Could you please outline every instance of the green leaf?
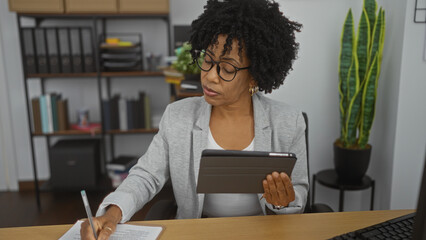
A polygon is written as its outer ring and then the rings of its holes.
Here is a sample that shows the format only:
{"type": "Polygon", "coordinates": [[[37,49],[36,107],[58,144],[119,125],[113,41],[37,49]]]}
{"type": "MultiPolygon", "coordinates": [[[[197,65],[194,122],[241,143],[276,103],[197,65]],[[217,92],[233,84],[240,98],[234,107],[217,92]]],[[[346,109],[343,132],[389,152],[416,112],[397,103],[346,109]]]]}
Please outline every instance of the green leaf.
{"type": "Polygon", "coordinates": [[[380,49],[381,40],[383,39],[382,36],[382,32],[384,29],[382,26],[382,21],[383,19],[384,21],[382,8],[380,8],[377,19],[376,23],[375,23],[373,31],[371,48],[369,52],[370,61],[369,59],[370,66],[368,67],[372,67],[371,66],[372,61],[376,54],[380,49]]]}
{"type": "Polygon", "coordinates": [[[380,73],[379,66],[379,53],[377,53],[374,58],[372,65],[372,67],[369,72],[365,84],[362,95],[362,109],[360,131],[359,146],[364,149],[368,141],[375,114],[376,91],[379,77],[380,73]]]}
{"type": "Polygon", "coordinates": [[[369,25],[367,13],[365,9],[363,9],[363,12],[361,16],[358,29],[357,42],[357,52],[359,67],[359,77],[361,82],[364,81],[365,77],[368,67],[368,54],[370,42],[370,25],[369,25]]]}
{"type": "Polygon", "coordinates": [[[341,48],[339,64],[339,91],[340,103],[341,129],[341,139],[345,138],[346,132],[345,127],[346,117],[346,110],[348,103],[347,91],[348,87],[347,85],[349,74],[349,70],[351,66],[352,62],[353,54],[354,38],[354,34],[353,17],[351,9],[349,9],[346,18],[343,28],[342,32],[341,43],[341,48]]]}
{"type": "Polygon", "coordinates": [[[372,35],[372,30],[373,32],[372,26],[376,25],[375,24],[376,18],[377,5],[376,0],[364,0],[364,4],[363,8],[367,13],[368,17],[368,21],[369,21],[371,27],[370,30],[370,35],[372,35]]]}
{"type": "Polygon", "coordinates": [[[347,110],[346,121],[346,144],[350,146],[355,144],[356,142],[357,124],[359,111],[360,109],[361,97],[360,90],[357,79],[359,79],[358,74],[358,63],[357,58],[355,53],[354,55],[352,65],[350,69],[350,73],[348,79],[348,95],[349,105],[347,110]]]}

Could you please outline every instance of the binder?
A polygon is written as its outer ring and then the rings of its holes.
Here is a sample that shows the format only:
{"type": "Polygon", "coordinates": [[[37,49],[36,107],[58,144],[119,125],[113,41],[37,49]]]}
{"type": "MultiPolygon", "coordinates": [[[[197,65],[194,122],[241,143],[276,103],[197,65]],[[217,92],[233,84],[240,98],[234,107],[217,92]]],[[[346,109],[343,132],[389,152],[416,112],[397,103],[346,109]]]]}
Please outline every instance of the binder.
{"type": "Polygon", "coordinates": [[[69,35],[68,29],[64,28],[59,28],[58,30],[59,42],[60,48],[59,46],[60,53],[62,72],[65,73],[70,73],[72,72],[70,47],[70,42],[68,37],[69,35]]]}
{"type": "Polygon", "coordinates": [[[41,28],[36,28],[34,31],[35,38],[35,42],[36,50],[35,48],[37,59],[38,73],[49,73],[48,65],[47,60],[47,44],[46,40],[45,29],[41,28]]]}
{"type": "Polygon", "coordinates": [[[82,46],[81,41],[81,33],[80,28],[70,28],[69,31],[70,37],[69,35],[70,41],[71,52],[72,62],[72,68],[74,73],[79,73],[83,72],[82,46]]]}
{"type": "Polygon", "coordinates": [[[92,37],[92,32],[90,28],[81,28],[81,36],[83,52],[82,51],[84,63],[84,71],[87,72],[94,72],[96,71],[95,66],[95,60],[93,53],[94,53],[92,37]]]}
{"type": "Polygon", "coordinates": [[[47,29],[46,30],[46,37],[47,35],[46,42],[47,40],[48,63],[50,71],[50,73],[59,73],[61,72],[59,56],[59,46],[57,36],[57,28],[49,28],[47,29]]]}
{"type": "Polygon", "coordinates": [[[22,31],[23,40],[23,44],[24,50],[23,48],[25,59],[25,65],[26,73],[28,74],[32,74],[37,73],[37,69],[34,51],[35,45],[35,43],[33,37],[33,33],[34,29],[32,28],[23,28],[22,31]]]}

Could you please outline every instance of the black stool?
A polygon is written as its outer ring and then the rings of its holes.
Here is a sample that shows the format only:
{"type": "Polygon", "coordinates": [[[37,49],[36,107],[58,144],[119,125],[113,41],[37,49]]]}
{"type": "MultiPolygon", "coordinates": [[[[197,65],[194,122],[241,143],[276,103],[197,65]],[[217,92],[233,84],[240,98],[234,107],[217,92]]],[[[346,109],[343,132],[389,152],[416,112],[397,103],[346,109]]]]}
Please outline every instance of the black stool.
{"type": "Polygon", "coordinates": [[[370,210],[373,210],[374,200],[375,185],[375,181],[369,177],[370,176],[365,175],[362,180],[359,184],[347,183],[342,182],[338,180],[338,176],[334,169],[328,169],[319,172],[313,175],[312,203],[314,205],[315,193],[315,185],[316,181],[322,185],[334,189],[338,189],[340,193],[339,198],[339,212],[343,212],[344,200],[344,191],[346,190],[350,191],[357,190],[362,190],[371,187],[371,201],[370,210]]]}

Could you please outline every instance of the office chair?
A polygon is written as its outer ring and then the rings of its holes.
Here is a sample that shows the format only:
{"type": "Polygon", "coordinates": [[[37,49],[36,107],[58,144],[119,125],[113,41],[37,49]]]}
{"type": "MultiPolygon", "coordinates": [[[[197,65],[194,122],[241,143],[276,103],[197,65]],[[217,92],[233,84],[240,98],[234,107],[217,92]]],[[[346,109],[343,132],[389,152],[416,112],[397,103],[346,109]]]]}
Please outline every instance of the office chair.
{"type": "MultiPolygon", "coordinates": [[[[177,209],[177,205],[174,199],[160,200],[153,205],[149,210],[144,220],[155,220],[172,219],[175,217],[177,209]]],[[[304,213],[313,213],[330,212],[334,212],[328,205],[319,203],[315,204],[311,203],[310,192],[309,190],[308,193],[307,200],[305,208],[304,213]]],[[[306,127],[305,133],[307,157],[307,161],[308,181],[310,182],[309,156],[308,125],[308,115],[304,112],[302,112],[305,121],[306,127]]],[[[274,215],[275,213],[267,208],[266,209],[266,213],[269,215],[274,215]]],[[[170,181],[166,186],[172,190],[170,181]]]]}

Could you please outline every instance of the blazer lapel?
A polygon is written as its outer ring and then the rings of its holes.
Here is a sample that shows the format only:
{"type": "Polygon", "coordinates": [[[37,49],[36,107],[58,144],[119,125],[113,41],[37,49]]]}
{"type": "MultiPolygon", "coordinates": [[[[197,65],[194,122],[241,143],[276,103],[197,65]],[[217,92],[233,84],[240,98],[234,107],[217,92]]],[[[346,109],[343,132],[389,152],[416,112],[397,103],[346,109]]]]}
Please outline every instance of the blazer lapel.
{"type": "Polygon", "coordinates": [[[265,106],[261,101],[261,97],[260,93],[253,95],[252,99],[253,103],[254,121],[255,128],[254,149],[256,151],[271,151],[271,128],[269,124],[268,114],[266,113],[265,106]]]}
{"type": "MultiPolygon", "coordinates": [[[[195,184],[191,185],[197,187],[199,171],[200,165],[201,153],[207,146],[207,137],[209,126],[210,117],[211,111],[211,105],[204,101],[201,107],[200,114],[197,119],[193,130],[193,137],[192,141],[193,145],[192,148],[193,152],[192,161],[193,165],[191,167],[193,170],[193,177],[192,181],[195,184]]],[[[195,206],[193,206],[193,217],[200,217],[201,210],[204,199],[204,194],[197,194],[195,191],[195,206]]]]}
{"type": "MultiPolygon", "coordinates": [[[[255,94],[252,98],[253,102],[255,125],[255,132],[254,151],[271,151],[271,128],[269,124],[269,120],[266,113],[265,109],[266,105],[261,103],[263,97],[259,94],[255,94]]],[[[261,202],[266,200],[263,198],[263,194],[259,193],[258,196],[260,206],[264,215],[266,215],[266,206],[261,202]]]]}

